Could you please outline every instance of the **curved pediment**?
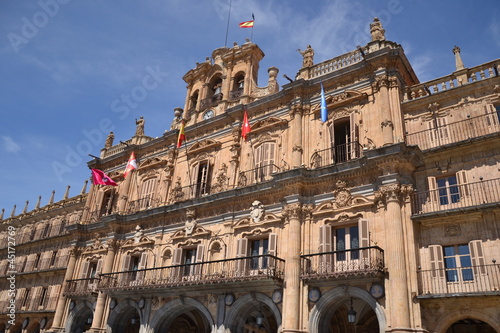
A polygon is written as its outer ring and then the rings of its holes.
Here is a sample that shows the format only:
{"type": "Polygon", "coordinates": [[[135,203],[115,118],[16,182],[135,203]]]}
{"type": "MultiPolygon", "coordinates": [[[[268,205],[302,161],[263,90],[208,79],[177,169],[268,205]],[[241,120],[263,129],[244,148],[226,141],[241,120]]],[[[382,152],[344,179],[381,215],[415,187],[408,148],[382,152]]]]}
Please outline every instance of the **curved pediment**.
{"type": "Polygon", "coordinates": [[[151,157],[146,159],[140,163],[139,170],[141,170],[149,167],[156,166],[158,165],[166,162],[167,161],[158,157],[151,157]]]}
{"type": "Polygon", "coordinates": [[[256,226],[257,225],[263,225],[272,223],[281,222],[281,218],[272,213],[265,213],[264,215],[259,222],[253,222],[252,218],[250,217],[246,217],[239,220],[234,223],[233,227],[235,230],[247,228],[252,228],[256,226]]]}
{"type": "Polygon", "coordinates": [[[153,240],[146,236],[143,236],[139,238],[135,237],[131,239],[126,240],[123,244],[122,247],[124,248],[131,247],[146,246],[150,246],[154,244],[154,240],[153,240]]]}
{"type": "Polygon", "coordinates": [[[341,212],[337,214],[335,214],[332,218],[328,218],[324,219],[324,223],[327,224],[335,224],[339,223],[346,222],[356,221],[363,217],[362,213],[341,212]]]}
{"type": "Polygon", "coordinates": [[[254,134],[267,130],[275,130],[279,128],[284,127],[287,125],[288,121],[286,120],[275,117],[271,117],[258,121],[251,125],[251,130],[250,134],[254,134]]]}
{"type": "MultiPolygon", "coordinates": [[[[347,105],[352,104],[352,105],[361,104],[368,98],[368,95],[355,90],[347,90],[337,94],[326,96],[325,98],[328,110],[331,111],[337,108],[347,105]]],[[[320,108],[320,103],[314,105],[311,109],[312,112],[318,112],[319,114],[320,108]]]]}
{"type": "Polygon", "coordinates": [[[256,237],[268,234],[272,232],[272,229],[270,228],[255,228],[250,231],[242,233],[242,237],[247,238],[256,237]]]}
{"type": "Polygon", "coordinates": [[[188,154],[198,154],[202,152],[205,152],[218,149],[221,145],[221,142],[213,140],[214,139],[205,139],[195,142],[188,150],[188,154]]]}
{"type": "Polygon", "coordinates": [[[192,231],[190,234],[187,233],[186,228],[181,229],[174,233],[171,238],[177,240],[183,239],[186,238],[200,237],[205,236],[210,236],[211,232],[199,225],[197,225],[192,231]]]}

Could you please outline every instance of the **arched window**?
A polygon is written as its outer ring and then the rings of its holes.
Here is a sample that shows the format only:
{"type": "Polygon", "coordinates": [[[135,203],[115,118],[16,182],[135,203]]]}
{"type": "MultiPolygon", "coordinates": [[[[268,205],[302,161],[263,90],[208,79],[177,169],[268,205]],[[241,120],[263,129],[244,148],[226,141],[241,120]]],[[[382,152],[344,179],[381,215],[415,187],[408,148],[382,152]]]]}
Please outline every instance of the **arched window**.
{"type": "Polygon", "coordinates": [[[194,110],[196,109],[199,97],[199,93],[197,89],[192,95],[190,98],[188,109],[190,111],[194,110]]]}

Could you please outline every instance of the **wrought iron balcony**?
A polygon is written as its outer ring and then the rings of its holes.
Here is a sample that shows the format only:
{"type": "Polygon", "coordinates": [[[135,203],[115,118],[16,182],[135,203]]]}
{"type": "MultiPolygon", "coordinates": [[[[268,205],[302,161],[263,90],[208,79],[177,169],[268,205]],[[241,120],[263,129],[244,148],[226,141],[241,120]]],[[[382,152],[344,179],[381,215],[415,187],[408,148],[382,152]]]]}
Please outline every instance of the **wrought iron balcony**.
{"type": "Polygon", "coordinates": [[[345,144],[337,145],[333,147],[317,151],[312,154],[310,161],[310,168],[317,168],[340,163],[359,158],[362,156],[362,147],[357,141],[353,141],[345,144]]]}
{"type": "Polygon", "coordinates": [[[476,295],[500,295],[500,265],[496,264],[490,265],[483,265],[459,268],[452,268],[429,270],[421,270],[417,271],[419,285],[418,296],[420,298],[450,297],[476,295]]]}
{"type": "Polygon", "coordinates": [[[359,276],[376,275],[384,273],[384,251],[380,248],[376,246],[356,249],[327,252],[305,255],[301,255],[301,278],[305,280],[313,280],[350,277],[355,276],[359,276]]]}
{"type": "Polygon", "coordinates": [[[413,133],[406,134],[406,143],[409,145],[418,145],[421,150],[425,150],[456,142],[458,142],[494,133],[500,132],[500,114],[494,113],[491,113],[473,117],[467,119],[430,129],[413,133]]]}
{"type": "Polygon", "coordinates": [[[98,290],[109,291],[113,291],[139,289],[158,289],[201,285],[205,291],[207,285],[219,284],[226,284],[238,282],[246,282],[254,280],[269,280],[281,282],[283,278],[284,268],[284,260],[274,256],[268,255],[262,255],[260,256],[255,256],[188,264],[121,272],[102,274],[101,279],[98,285],[98,290]]]}
{"type": "Polygon", "coordinates": [[[127,212],[128,213],[135,213],[142,210],[158,207],[160,204],[160,200],[159,200],[151,195],[140,199],[132,201],[128,203],[127,212]]]}
{"type": "Polygon", "coordinates": [[[428,213],[471,207],[487,204],[492,204],[500,202],[500,178],[488,180],[459,185],[455,185],[448,187],[430,191],[414,193],[412,203],[412,215],[418,215],[428,213]]]}
{"type": "Polygon", "coordinates": [[[97,287],[99,280],[98,278],[82,278],[84,279],[79,279],[67,280],[66,289],[65,287],[64,295],[68,297],[76,297],[89,296],[93,294],[97,293],[97,287]]]}
{"type": "Polygon", "coordinates": [[[237,187],[241,187],[248,186],[253,184],[271,180],[274,173],[280,172],[280,168],[273,164],[268,164],[250,170],[242,171],[238,174],[237,187]]]}
{"type": "Polygon", "coordinates": [[[201,182],[194,184],[190,185],[181,187],[180,183],[176,186],[172,188],[169,198],[171,203],[183,201],[203,196],[210,194],[210,187],[208,182],[201,182]]]}

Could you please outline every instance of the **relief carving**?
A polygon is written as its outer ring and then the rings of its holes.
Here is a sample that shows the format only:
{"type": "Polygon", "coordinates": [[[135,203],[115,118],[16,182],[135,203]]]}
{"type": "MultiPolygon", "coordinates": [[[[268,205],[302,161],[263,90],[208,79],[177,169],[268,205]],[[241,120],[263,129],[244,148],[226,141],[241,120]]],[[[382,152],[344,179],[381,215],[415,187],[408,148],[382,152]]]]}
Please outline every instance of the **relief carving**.
{"type": "Polygon", "coordinates": [[[347,188],[347,184],[346,182],[342,180],[338,180],[336,184],[336,188],[333,192],[335,198],[334,201],[337,208],[340,208],[350,206],[352,202],[352,198],[351,191],[347,188]]]}

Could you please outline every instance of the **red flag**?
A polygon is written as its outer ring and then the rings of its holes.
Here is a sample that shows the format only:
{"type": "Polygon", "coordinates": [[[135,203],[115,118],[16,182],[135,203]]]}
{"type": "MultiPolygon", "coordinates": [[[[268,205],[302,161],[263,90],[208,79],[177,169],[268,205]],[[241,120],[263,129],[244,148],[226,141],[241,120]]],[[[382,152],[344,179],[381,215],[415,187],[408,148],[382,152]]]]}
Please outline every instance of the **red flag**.
{"type": "Polygon", "coordinates": [[[105,185],[118,186],[115,182],[102,171],[98,169],[91,169],[92,175],[93,184],[105,185]]]}
{"type": "Polygon", "coordinates": [[[241,132],[242,137],[245,139],[247,138],[248,133],[252,132],[251,131],[246,108],[245,107],[243,121],[241,132]]]}
{"type": "Polygon", "coordinates": [[[181,124],[180,131],[179,129],[179,134],[177,142],[177,148],[180,148],[182,144],[186,139],[185,134],[185,126],[184,119],[181,124]]]}
{"type": "Polygon", "coordinates": [[[239,27],[242,28],[252,28],[254,25],[254,20],[249,20],[251,21],[247,21],[239,23],[239,27]]]}
{"type": "Polygon", "coordinates": [[[126,177],[132,170],[137,169],[137,165],[136,161],[135,154],[133,151],[130,156],[124,172],[124,177],[126,177]]]}

